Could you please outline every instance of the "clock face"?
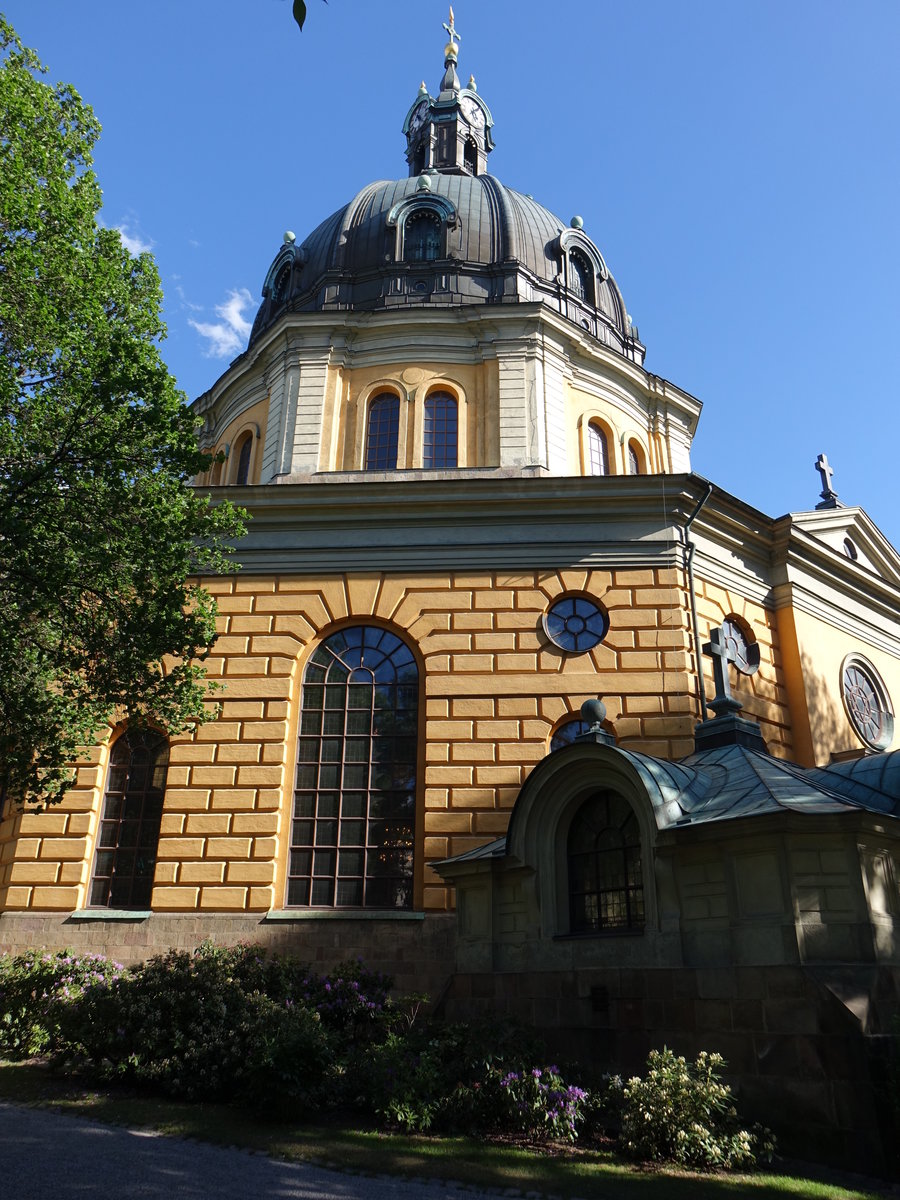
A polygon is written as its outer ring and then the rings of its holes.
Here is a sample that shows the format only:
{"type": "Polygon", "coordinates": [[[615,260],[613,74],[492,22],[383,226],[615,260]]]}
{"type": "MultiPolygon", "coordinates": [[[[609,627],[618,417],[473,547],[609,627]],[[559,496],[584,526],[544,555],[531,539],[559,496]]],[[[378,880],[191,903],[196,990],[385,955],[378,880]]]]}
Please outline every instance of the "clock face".
{"type": "Polygon", "coordinates": [[[463,114],[472,126],[480,128],[484,125],[485,121],[484,115],[480,107],[475,100],[467,96],[462,99],[460,107],[463,114]]]}
{"type": "Polygon", "coordinates": [[[425,122],[428,112],[429,106],[427,100],[422,100],[414,110],[409,127],[411,133],[417,132],[425,122]]]}

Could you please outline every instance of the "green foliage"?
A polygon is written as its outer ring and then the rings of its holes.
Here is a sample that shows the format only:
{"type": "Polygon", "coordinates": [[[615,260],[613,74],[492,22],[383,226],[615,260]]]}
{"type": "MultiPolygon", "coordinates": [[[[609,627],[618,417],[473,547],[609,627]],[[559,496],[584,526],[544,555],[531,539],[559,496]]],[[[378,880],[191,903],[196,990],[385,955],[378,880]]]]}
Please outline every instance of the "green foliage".
{"type": "Polygon", "coordinates": [[[122,966],[98,954],[76,955],[69,951],[50,952],[33,950],[17,956],[0,955],[0,1057],[17,1060],[55,1049],[61,1041],[60,1021],[65,1019],[67,1005],[81,998],[88,989],[102,990],[112,985],[122,974],[122,966]]]}
{"type": "Polygon", "coordinates": [[[634,1077],[625,1084],[620,1148],[630,1157],[641,1160],[666,1161],[693,1168],[748,1168],[763,1160],[770,1161],[774,1151],[774,1139],[770,1132],[759,1127],[749,1131],[740,1127],[731,1089],[721,1081],[720,1070],[726,1065],[721,1055],[702,1052],[693,1064],[664,1047],[649,1054],[645,1078],[634,1077]]]}
{"type": "Polygon", "coordinates": [[[301,1106],[314,1103],[333,1054],[318,1013],[306,1005],[277,999],[243,986],[239,969],[249,950],[228,951],[206,946],[193,953],[172,950],[136,967],[102,994],[91,991],[70,1007],[62,1024],[68,1054],[80,1053],[106,1075],[156,1087],[170,1094],[195,1099],[243,1099],[264,1104],[301,1106]]]}
{"type": "Polygon", "coordinates": [[[188,483],[210,461],[199,453],[192,416],[161,358],[160,283],[150,255],[130,256],[117,231],[98,224],[102,193],[90,165],[99,122],[70,85],[43,83],[41,63],[0,16],[0,611],[0,803],[9,794],[19,803],[45,803],[58,799],[71,777],[70,765],[111,718],[158,723],[171,732],[182,730],[209,716],[203,670],[198,664],[214,640],[215,603],[203,588],[185,584],[190,576],[227,569],[227,539],[241,531],[240,515],[226,504],[213,509],[188,483]]]}

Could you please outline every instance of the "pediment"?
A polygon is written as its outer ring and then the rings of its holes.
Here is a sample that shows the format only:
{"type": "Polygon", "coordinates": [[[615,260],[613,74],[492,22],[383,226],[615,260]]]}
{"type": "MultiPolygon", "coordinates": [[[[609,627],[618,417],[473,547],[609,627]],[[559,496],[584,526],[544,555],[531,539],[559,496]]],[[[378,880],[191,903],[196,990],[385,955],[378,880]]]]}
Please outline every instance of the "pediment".
{"type": "Polygon", "coordinates": [[[846,560],[852,561],[888,582],[900,587],[900,555],[863,509],[839,506],[789,514],[792,530],[801,531],[832,549],[846,560]],[[854,560],[851,550],[857,555],[854,560]]]}

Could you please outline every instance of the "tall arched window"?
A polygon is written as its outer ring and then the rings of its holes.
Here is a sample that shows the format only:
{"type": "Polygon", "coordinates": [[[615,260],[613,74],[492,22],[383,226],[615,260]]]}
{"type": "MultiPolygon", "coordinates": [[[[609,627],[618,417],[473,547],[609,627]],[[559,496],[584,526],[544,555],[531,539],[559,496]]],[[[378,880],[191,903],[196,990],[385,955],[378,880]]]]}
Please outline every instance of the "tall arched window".
{"type": "Polygon", "coordinates": [[[473,175],[477,175],[478,157],[477,145],[474,139],[470,137],[465,140],[464,147],[464,164],[467,170],[473,175]]]}
{"type": "Polygon", "coordinates": [[[385,393],[375,398],[370,404],[368,421],[365,462],[365,470],[392,470],[397,468],[397,460],[399,429],[399,399],[395,394],[385,393]]]}
{"type": "Polygon", "coordinates": [[[636,816],[629,803],[618,792],[602,791],[589,798],[578,811],[569,830],[567,849],[571,933],[642,929],[644,922],[644,903],[640,835],[636,816]]]}
{"type": "Polygon", "coordinates": [[[164,735],[151,730],[130,729],[121,736],[112,748],[104,807],[99,829],[90,893],[90,906],[140,910],[149,908],[155,868],[169,755],[168,742],[164,735]]]}
{"type": "Polygon", "coordinates": [[[446,393],[433,393],[427,397],[425,404],[423,448],[423,464],[425,468],[456,468],[458,461],[458,414],[457,403],[454,397],[446,393]]]}
{"type": "Polygon", "coordinates": [[[343,629],[323,642],[309,659],[304,678],[287,890],[287,906],[411,908],[413,896],[418,700],[418,671],[411,649],[395,635],[373,625],[343,629]]]}
{"type": "Polygon", "coordinates": [[[235,483],[241,486],[248,485],[252,450],[252,434],[247,433],[244,437],[240,445],[235,483]]]}
{"type": "Polygon", "coordinates": [[[580,299],[590,304],[594,304],[593,273],[591,266],[586,257],[574,249],[569,256],[569,288],[580,299]]]}
{"type": "Polygon", "coordinates": [[[588,443],[589,473],[593,476],[609,475],[609,454],[607,434],[597,423],[591,422],[588,427],[588,443]]]}
{"type": "Polygon", "coordinates": [[[627,447],[628,463],[628,472],[632,475],[638,475],[643,473],[643,455],[641,449],[634,440],[630,440],[627,447]]]}
{"type": "Polygon", "coordinates": [[[425,262],[437,260],[441,255],[442,223],[440,215],[432,209],[420,209],[411,213],[406,219],[404,229],[404,259],[409,262],[425,262]]]}

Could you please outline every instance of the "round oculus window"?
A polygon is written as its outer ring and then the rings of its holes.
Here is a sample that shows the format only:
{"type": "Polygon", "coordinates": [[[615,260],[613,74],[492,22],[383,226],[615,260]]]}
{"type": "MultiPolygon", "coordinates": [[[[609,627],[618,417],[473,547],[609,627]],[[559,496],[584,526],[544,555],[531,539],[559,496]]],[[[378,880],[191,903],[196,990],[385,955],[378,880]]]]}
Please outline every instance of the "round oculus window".
{"type": "Polygon", "coordinates": [[[760,652],[758,644],[754,641],[735,616],[731,616],[724,619],[722,623],[722,628],[729,654],[729,660],[733,662],[738,671],[747,675],[752,675],[757,671],[760,663],[760,652]]]}
{"type": "Polygon", "coordinates": [[[892,741],[894,722],[891,704],[887,691],[877,671],[863,656],[852,654],[846,657],[841,668],[841,694],[849,720],[859,738],[872,749],[884,750],[892,741]]]}
{"type": "Polygon", "coordinates": [[[557,647],[571,653],[585,653],[601,642],[607,633],[609,625],[607,615],[594,601],[582,596],[571,596],[556,601],[544,615],[543,623],[546,634],[557,647]]]}

